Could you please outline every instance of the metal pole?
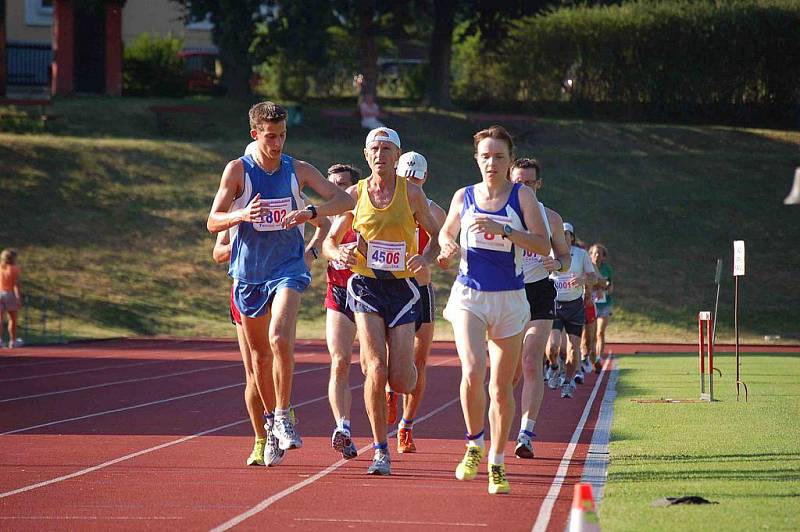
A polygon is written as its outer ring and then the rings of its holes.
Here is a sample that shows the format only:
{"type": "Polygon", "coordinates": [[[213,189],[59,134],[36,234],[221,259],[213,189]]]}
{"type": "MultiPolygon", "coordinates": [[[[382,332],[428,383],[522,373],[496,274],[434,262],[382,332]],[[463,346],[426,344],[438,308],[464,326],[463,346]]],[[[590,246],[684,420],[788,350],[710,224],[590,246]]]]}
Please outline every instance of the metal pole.
{"type": "Polygon", "coordinates": [[[704,349],[704,337],[702,313],[698,315],[698,339],[699,361],[700,385],[701,399],[705,392],[705,386],[704,349]]]}
{"type": "Polygon", "coordinates": [[[714,345],[711,339],[712,334],[711,330],[712,326],[710,321],[706,323],[709,340],[708,350],[709,368],[709,401],[713,402],[714,399],[713,394],[714,393],[713,384],[714,367],[713,360],[714,345]]]}
{"type": "Polygon", "coordinates": [[[735,275],[735,288],[734,311],[735,342],[735,355],[736,377],[736,383],[737,402],[739,399],[739,386],[740,380],[739,361],[740,357],[739,348],[739,277],[735,275]]]}
{"type": "Polygon", "coordinates": [[[712,343],[715,343],[716,337],[716,327],[717,323],[718,311],[720,292],[722,271],[723,263],[722,259],[718,259],[716,268],[715,277],[715,282],[717,286],[716,299],[713,316],[714,320],[713,330],[712,337],[712,343]]]}

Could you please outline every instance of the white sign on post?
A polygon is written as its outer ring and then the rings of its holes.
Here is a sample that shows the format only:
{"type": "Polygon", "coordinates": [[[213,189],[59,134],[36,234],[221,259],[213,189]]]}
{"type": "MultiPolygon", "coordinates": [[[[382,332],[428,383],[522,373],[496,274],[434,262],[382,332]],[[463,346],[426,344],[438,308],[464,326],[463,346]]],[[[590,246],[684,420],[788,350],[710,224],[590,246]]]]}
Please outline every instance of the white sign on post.
{"type": "Polygon", "coordinates": [[[733,271],[734,276],[745,276],[745,244],[743,240],[733,241],[734,252],[733,271]]]}

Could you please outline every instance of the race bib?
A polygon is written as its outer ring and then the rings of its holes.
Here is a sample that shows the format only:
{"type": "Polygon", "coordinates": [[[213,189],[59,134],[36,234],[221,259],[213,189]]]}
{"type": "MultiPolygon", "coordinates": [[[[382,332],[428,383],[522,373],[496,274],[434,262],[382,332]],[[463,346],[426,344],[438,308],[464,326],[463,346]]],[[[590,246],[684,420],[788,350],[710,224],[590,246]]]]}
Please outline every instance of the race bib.
{"type": "Polygon", "coordinates": [[[261,202],[263,206],[267,207],[268,211],[264,214],[258,222],[253,222],[254,229],[258,231],[274,231],[283,230],[282,222],[286,216],[291,210],[291,197],[286,198],[264,199],[261,202]]]}
{"type": "Polygon", "coordinates": [[[367,258],[367,264],[369,268],[388,271],[403,271],[406,269],[405,264],[406,246],[405,242],[395,242],[378,240],[368,241],[367,258]]]}
{"type": "MultiPolygon", "coordinates": [[[[346,264],[338,260],[330,261],[331,267],[336,270],[347,270],[350,268],[346,264]]],[[[352,243],[343,244],[339,245],[339,249],[342,250],[352,249],[356,246],[356,242],[350,242],[352,243]]]]}
{"type": "Polygon", "coordinates": [[[573,285],[574,276],[563,276],[556,277],[554,281],[555,287],[558,291],[565,291],[574,288],[573,285]]]}
{"type": "Polygon", "coordinates": [[[523,266],[525,269],[529,269],[537,267],[543,263],[541,255],[527,250],[523,250],[523,266]]]}
{"type": "MultiPolygon", "coordinates": [[[[467,244],[469,248],[478,249],[484,249],[505,252],[511,252],[512,248],[512,242],[508,239],[501,236],[487,233],[468,231],[467,236],[467,244]]],[[[481,217],[485,217],[493,220],[502,225],[511,224],[511,219],[505,216],[486,214],[481,213],[481,217]]]]}

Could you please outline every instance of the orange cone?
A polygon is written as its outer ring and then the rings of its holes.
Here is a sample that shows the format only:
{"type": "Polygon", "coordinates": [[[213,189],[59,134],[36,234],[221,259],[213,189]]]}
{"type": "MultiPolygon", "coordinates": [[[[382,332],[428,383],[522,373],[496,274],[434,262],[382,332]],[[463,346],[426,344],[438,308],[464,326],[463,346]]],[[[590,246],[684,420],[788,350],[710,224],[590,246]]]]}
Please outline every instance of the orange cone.
{"type": "Polygon", "coordinates": [[[599,521],[592,493],[592,486],[588,483],[577,483],[574,487],[574,491],[573,502],[570,514],[569,532],[600,532],[599,521]]]}

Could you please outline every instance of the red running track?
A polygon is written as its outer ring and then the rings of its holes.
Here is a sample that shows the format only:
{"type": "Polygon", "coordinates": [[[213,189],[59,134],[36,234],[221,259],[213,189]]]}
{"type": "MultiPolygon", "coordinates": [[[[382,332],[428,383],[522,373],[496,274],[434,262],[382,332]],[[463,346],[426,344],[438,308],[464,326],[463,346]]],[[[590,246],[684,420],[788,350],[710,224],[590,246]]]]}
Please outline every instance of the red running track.
{"type": "MultiPolygon", "coordinates": [[[[304,443],[302,450],[289,451],[286,461],[277,468],[244,467],[253,442],[243,403],[243,373],[237,346],[233,341],[163,339],[139,339],[5,350],[0,354],[0,530],[212,529],[221,525],[250,529],[273,526],[309,530],[352,529],[531,530],[598,377],[592,374],[569,401],[548,388],[536,429],[536,460],[524,461],[513,457],[513,440],[506,447],[511,495],[488,496],[485,471],[471,483],[454,480],[454,469],[463,454],[463,421],[458,396],[460,369],[453,344],[435,343],[428,369],[428,390],[414,431],[419,453],[402,456],[393,451],[393,476],[383,479],[365,475],[372,454],[367,450],[371,441],[363,405],[361,372],[354,355],[350,373],[353,396],[352,424],[356,442],[364,451],[357,459],[346,463],[329,447],[333,421],[327,401],[328,355],[322,342],[299,342],[293,398],[304,443]]],[[[563,531],[569,510],[572,485],[579,480],[607,379],[601,380],[547,529],[563,531]]],[[[642,350],[642,346],[610,346],[616,352],[642,350]]]]}

